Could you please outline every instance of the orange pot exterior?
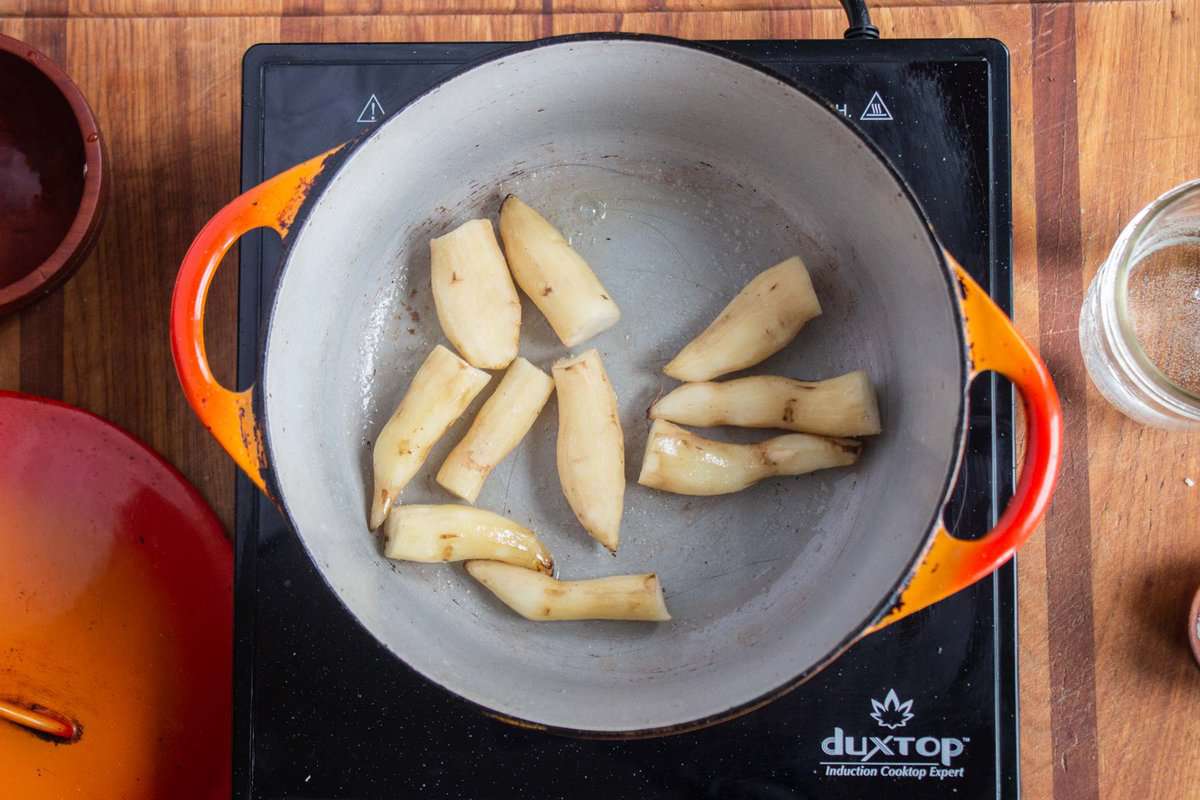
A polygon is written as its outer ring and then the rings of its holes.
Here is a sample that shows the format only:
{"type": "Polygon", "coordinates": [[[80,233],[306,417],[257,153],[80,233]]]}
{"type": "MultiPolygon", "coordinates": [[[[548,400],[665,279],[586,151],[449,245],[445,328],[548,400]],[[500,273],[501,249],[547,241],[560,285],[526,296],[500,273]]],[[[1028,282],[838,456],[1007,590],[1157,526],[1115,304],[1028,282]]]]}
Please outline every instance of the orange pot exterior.
{"type": "Polygon", "coordinates": [[[1024,466],[1014,494],[994,528],[979,540],[957,539],[940,525],[925,556],[893,609],[868,632],[872,632],[969,586],[1005,564],[1036,529],[1047,511],[1062,461],[1063,423],[1059,397],[1044,363],[1017,332],[1011,321],[964,269],[947,253],[946,257],[955,270],[960,285],[960,300],[969,350],[971,379],[991,370],[1011,380],[1023,400],[1027,428],[1024,466]]]}
{"type": "Polygon", "coordinates": [[[275,176],[238,197],[218,212],[202,229],[187,252],[178,274],[172,300],[170,327],[174,361],[184,392],[194,411],[209,431],[262,491],[267,492],[263,472],[266,465],[261,432],[255,418],[251,389],[238,392],[223,388],[213,376],[206,354],[203,325],[208,291],[224,256],[242,235],[257,228],[272,228],[282,237],[286,237],[294,218],[328,159],[341,148],[335,148],[275,176]]]}

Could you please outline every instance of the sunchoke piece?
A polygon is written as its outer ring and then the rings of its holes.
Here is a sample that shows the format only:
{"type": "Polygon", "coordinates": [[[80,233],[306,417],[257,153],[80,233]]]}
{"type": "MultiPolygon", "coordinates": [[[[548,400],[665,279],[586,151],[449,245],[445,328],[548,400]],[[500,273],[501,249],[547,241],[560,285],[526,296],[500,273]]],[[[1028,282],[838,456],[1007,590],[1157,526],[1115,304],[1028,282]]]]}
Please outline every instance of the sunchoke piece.
{"type": "Polygon", "coordinates": [[[401,505],[390,514],[384,526],[384,555],[392,559],[431,563],[479,559],[499,561],[525,569],[553,573],[553,560],[549,551],[530,530],[498,514],[468,506],[448,504],[444,505],[401,505]]]}
{"type": "Polygon", "coordinates": [[[704,382],[682,384],[660,399],[650,408],[649,417],[700,427],[727,425],[756,428],[774,428],[830,436],[861,436],[881,433],[880,419],[876,397],[866,372],[860,370],[822,381],[807,382],[776,376],[753,376],[716,383],[704,382]]]}
{"type": "Polygon", "coordinates": [[[787,434],[753,444],[736,444],[708,440],[662,419],[654,421],[650,432],[638,482],[647,487],[685,495],[718,495],[736,492],[768,477],[798,475],[821,469],[851,465],[857,460],[861,445],[857,440],[827,438],[799,433],[787,434]]]}
{"type": "Polygon", "coordinates": [[[373,451],[374,485],[369,525],[373,531],[384,522],[393,503],[424,462],[432,446],[465,410],[490,379],[488,374],[473,367],[441,345],[437,345],[422,364],[414,376],[404,397],[376,440],[373,451]]]}
{"type": "Polygon", "coordinates": [[[560,581],[545,575],[494,561],[468,561],[465,566],[469,574],[491,591],[503,602],[523,617],[532,621],[601,619],[608,620],[667,621],[671,617],[666,607],[660,582],[654,573],[614,576],[580,581],[560,581]]]}
{"type": "Polygon", "coordinates": [[[483,405],[468,431],[448,456],[436,476],[437,482],[453,494],[471,503],[475,502],[484,483],[495,467],[517,446],[532,426],[554,389],[554,382],[547,374],[523,358],[516,358],[509,367],[496,390],[483,405]]]}
{"type": "Polygon", "coordinates": [[[704,331],[683,348],[664,368],[665,374],[682,381],[704,381],[757,364],[781,349],[794,339],[804,324],[822,312],[805,265],[799,257],[792,257],[760,273],[743,288],[704,331]]]}
{"type": "Polygon", "coordinates": [[[585,260],[573,249],[559,231],[536,211],[511,194],[502,204],[500,215],[500,231],[509,265],[516,282],[540,310],[565,346],[574,347],[615,324],[621,318],[618,307],[585,260]]]}
{"type": "Polygon", "coordinates": [[[517,355],[521,315],[521,305],[507,265],[489,220],[475,219],[430,242],[432,289],[438,318],[444,333],[465,360],[480,369],[500,369],[508,366],[517,355]]]}
{"type": "Polygon", "coordinates": [[[574,513],[588,533],[615,554],[618,546],[625,486],[623,434],[619,419],[616,395],[609,381],[597,350],[591,349],[579,356],[558,361],[552,367],[558,401],[559,423],[557,443],[557,467],[563,492],[574,513]]]}

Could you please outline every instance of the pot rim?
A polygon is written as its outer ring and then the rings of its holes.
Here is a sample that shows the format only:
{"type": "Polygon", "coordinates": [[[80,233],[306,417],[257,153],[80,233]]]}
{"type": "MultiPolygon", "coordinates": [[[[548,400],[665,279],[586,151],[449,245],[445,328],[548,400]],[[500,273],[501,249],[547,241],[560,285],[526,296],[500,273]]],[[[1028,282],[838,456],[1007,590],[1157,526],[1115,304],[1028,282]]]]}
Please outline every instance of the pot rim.
{"type": "MultiPolygon", "coordinates": [[[[547,37],[523,42],[471,62],[433,84],[387,114],[377,125],[350,140],[327,160],[298,209],[282,246],[278,276],[282,277],[289,264],[293,248],[325,188],[334,181],[355,153],[396,117],[441,86],[491,62],[540,48],[591,42],[626,41],[675,46],[726,59],[772,79],[809,100],[843,124],[883,166],[916,212],[941,268],[952,313],[956,320],[961,388],[954,438],[959,443],[947,468],[939,505],[933,512],[925,534],[896,581],[863,620],[850,629],[846,636],[819,660],[790,679],[752,699],[716,713],[683,723],[627,730],[592,730],[550,725],[500,713],[432,679],[426,679],[490,717],[521,727],[583,739],[608,740],[645,739],[695,731],[743,716],[783,696],[830,665],[900,603],[901,595],[913,578],[941,526],[944,508],[953,490],[965,450],[971,371],[965,321],[960,303],[960,287],[953,268],[927,214],[912,189],[881,149],[827,102],[812,91],[764,65],[706,43],[655,34],[600,32],[547,37]]],[[[254,412],[260,422],[265,456],[262,472],[266,488],[308,554],[308,548],[292,516],[272,465],[275,461],[264,391],[253,394],[254,412]]],[[[276,291],[265,319],[255,384],[263,387],[279,295],[276,291]]],[[[385,643],[379,640],[346,604],[320,568],[317,573],[348,614],[399,661],[425,677],[385,643]]]]}
{"type": "Polygon", "coordinates": [[[71,224],[54,250],[32,271],[10,284],[0,287],[0,316],[18,310],[55,289],[73,275],[89,254],[98,236],[104,216],[109,185],[107,158],[103,135],[94,114],[81,90],[60,65],[35,47],[19,39],[0,34],[0,50],[26,62],[48,79],[71,108],[82,143],[86,170],[79,205],[71,224]]]}

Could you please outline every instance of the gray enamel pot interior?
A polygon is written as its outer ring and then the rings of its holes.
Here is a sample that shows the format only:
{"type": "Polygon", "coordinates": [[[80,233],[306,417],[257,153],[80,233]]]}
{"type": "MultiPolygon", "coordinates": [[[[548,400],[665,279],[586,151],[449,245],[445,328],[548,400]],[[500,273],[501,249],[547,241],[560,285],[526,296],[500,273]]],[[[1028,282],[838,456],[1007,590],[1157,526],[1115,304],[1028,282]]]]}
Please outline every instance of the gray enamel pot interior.
{"type": "MultiPolygon", "coordinates": [[[[292,236],[271,317],[261,386],[269,454],[280,500],[317,567],[346,606],[394,654],[430,680],[498,714],[558,729],[602,735],[667,731],[728,716],[781,692],[835,657],[893,602],[940,514],[961,450],[966,378],[962,327],[947,268],[919,209],[891,170],[845,123],[811,97],[762,71],[697,47],[662,40],[597,38],[559,41],[511,53],[452,78],[391,118],[354,150],[307,206],[292,236]],[[583,532],[561,494],[555,467],[556,409],[552,400],[521,447],[494,472],[477,503],[534,528],[556,556],[561,578],[654,570],[661,576],[674,620],[668,623],[531,623],[516,616],[470,579],[460,565],[390,564],[366,528],[371,445],[425,354],[442,339],[430,293],[428,240],[473,217],[496,217],[501,199],[511,191],[545,212],[589,260],[624,312],[620,324],[585,345],[599,347],[620,401],[629,482],[619,555],[610,556],[583,532]],[[818,379],[865,367],[878,387],[886,433],[870,440],[856,468],[767,481],[736,495],[695,499],[650,491],[636,484],[652,399],[674,385],[660,369],[755,273],[797,252],[806,260],[825,311],[793,344],[750,372],[818,379]]],[[[544,368],[567,353],[526,298],[521,353],[544,368]]],[[[431,479],[475,409],[448,433],[402,498],[404,502],[452,502],[431,479]]],[[[724,429],[707,435],[752,441],[770,434],[724,429]]]]}

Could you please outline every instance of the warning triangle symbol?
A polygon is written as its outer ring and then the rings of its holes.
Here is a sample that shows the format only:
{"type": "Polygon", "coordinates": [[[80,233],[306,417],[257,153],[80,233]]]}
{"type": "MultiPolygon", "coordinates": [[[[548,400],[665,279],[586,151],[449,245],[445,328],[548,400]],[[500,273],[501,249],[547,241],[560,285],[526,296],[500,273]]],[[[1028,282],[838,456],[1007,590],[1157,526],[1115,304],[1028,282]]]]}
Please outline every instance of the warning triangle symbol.
{"type": "Polygon", "coordinates": [[[859,120],[868,121],[882,121],[893,120],[891,113],[877,90],[872,96],[862,114],[859,120]]]}
{"type": "Polygon", "coordinates": [[[357,123],[373,123],[379,121],[385,113],[383,108],[376,96],[372,94],[360,113],[357,119],[357,123]]]}

